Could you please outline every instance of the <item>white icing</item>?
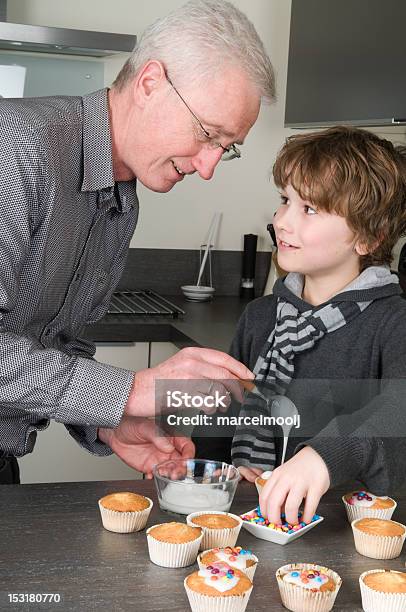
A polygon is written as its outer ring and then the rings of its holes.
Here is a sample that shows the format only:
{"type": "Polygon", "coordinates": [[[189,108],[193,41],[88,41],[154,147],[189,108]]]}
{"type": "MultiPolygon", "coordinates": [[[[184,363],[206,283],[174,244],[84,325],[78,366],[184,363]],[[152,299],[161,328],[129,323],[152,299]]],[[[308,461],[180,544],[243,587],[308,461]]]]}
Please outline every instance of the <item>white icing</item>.
{"type": "Polygon", "coordinates": [[[272,474],[272,471],[267,471],[263,472],[260,476],[260,478],[267,480],[269,479],[272,474]]]}
{"type": "Polygon", "coordinates": [[[231,567],[243,570],[247,568],[247,561],[255,557],[251,554],[237,555],[232,555],[236,557],[235,561],[230,561],[230,555],[222,550],[218,551],[220,552],[215,553],[217,558],[222,561],[227,563],[231,567]]]}
{"type": "MultiPolygon", "coordinates": [[[[328,576],[324,575],[320,576],[316,576],[312,579],[308,579],[307,583],[302,582],[300,575],[300,570],[296,571],[299,575],[297,576],[292,576],[292,572],[288,573],[289,574],[284,575],[283,580],[289,583],[294,584],[306,589],[318,589],[325,584],[329,580],[328,576]]],[[[295,570],[292,571],[295,572],[295,570]]]]}
{"type": "MultiPolygon", "coordinates": [[[[205,584],[216,589],[217,591],[221,592],[225,592],[231,589],[237,585],[240,579],[236,576],[230,579],[221,577],[216,580],[212,580],[213,573],[206,568],[202,568],[204,569],[199,570],[198,575],[205,578],[205,584]]],[[[214,563],[212,567],[215,567],[214,563]]]]}
{"type": "Polygon", "coordinates": [[[212,488],[208,486],[195,483],[184,483],[180,485],[176,483],[169,483],[162,492],[162,496],[160,500],[161,507],[170,511],[182,514],[188,514],[202,510],[214,510],[227,512],[230,508],[231,502],[228,492],[221,489],[212,488]]]}

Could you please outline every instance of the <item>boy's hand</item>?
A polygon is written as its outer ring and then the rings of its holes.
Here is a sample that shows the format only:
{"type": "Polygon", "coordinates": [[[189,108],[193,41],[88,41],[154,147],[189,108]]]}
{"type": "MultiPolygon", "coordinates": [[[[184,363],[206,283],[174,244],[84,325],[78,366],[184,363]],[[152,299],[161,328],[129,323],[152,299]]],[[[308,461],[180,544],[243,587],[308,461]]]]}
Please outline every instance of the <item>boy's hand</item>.
{"type": "Polygon", "coordinates": [[[307,445],[283,465],[275,469],[262,490],[259,500],[262,514],[271,522],[279,524],[281,513],[285,512],[287,522],[291,524],[298,524],[298,512],[303,500],[305,501],[302,521],[309,523],[316,512],[320,499],[330,486],[330,478],[326,464],[317,452],[307,445]]]}
{"type": "Polygon", "coordinates": [[[242,478],[245,479],[250,482],[254,482],[257,477],[261,474],[262,474],[264,470],[259,468],[242,466],[237,468],[238,469],[242,478]]]}

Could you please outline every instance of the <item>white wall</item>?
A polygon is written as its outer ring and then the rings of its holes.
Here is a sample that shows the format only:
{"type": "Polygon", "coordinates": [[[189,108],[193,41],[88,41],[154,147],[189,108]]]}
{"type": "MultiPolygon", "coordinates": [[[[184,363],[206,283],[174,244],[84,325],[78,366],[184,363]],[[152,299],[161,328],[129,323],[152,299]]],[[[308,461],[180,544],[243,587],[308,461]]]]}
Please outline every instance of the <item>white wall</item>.
{"type": "MultiPolygon", "coordinates": [[[[223,210],[223,220],[219,238],[219,249],[242,249],[242,235],[251,231],[260,235],[259,250],[269,250],[269,240],[265,227],[270,222],[277,199],[268,177],[272,161],[284,138],[283,117],[283,91],[285,86],[290,8],[290,0],[234,0],[234,4],[246,12],[257,28],[273,60],[278,76],[279,101],[276,106],[264,108],[257,123],[248,137],[243,149],[243,159],[221,164],[213,181],[206,182],[196,177],[189,177],[168,194],[155,194],[140,186],[139,191],[141,208],[139,224],[132,243],[132,247],[197,248],[201,243],[212,215],[217,210],[223,210]]],[[[27,23],[140,34],[149,23],[173,9],[184,4],[184,0],[88,0],[71,0],[67,3],[60,0],[14,0],[9,3],[8,20],[27,23]]],[[[124,61],[125,56],[106,61],[106,85],[110,84],[124,61]]]]}
{"type": "MultiPolygon", "coordinates": [[[[243,234],[251,232],[259,235],[258,250],[270,250],[270,240],[265,229],[278,203],[278,196],[269,178],[269,172],[278,150],[292,130],[283,128],[291,0],[230,0],[244,11],[254,24],[270,55],[277,75],[278,102],[273,107],[264,107],[244,146],[242,159],[220,165],[213,180],[206,183],[195,176],[189,177],[167,194],[156,194],[140,186],[139,191],[141,206],[139,223],[132,242],[132,247],[161,248],[197,248],[201,243],[213,213],[218,209],[224,213],[217,247],[222,250],[242,248],[243,234]]],[[[25,23],[139,34],[155,19],[184,4],[184,0],[88,0],[13,0],[9,2],[9,20],[25,23]]],[[[125,60],[125,55],[106,61],[105,82],[109,85],[125,60]]],[[[405,128],[378,130],[392,140],[405,140],[405,128]]]]}

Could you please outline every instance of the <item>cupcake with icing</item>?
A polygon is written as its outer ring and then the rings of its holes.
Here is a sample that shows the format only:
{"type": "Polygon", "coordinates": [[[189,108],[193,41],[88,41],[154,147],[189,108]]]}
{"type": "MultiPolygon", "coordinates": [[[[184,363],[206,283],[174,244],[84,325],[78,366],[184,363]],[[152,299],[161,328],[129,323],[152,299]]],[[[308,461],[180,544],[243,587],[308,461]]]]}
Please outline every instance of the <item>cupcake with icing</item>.
{"type": "Polygon", "coordinates": [[[193,612],[244,612],[247,606],[250,595],[253,587],[251,581],[246,574],[238,569],[233,568],[226,563],[220,561],[202,568],[186,577],[184,584],[191,608],[193,612]]]}
{"type": "Polygon", "coordinates": [[[385,496],[377,496],[364,490],[358,490],[345,494],[342,498],[347,514],[348,519],[350,523],[357,518],[372,518],[391,519],[393,513],[397,506],[396,501],[389,497],[385,496]]]}
{"type": "Polygon", "coordinates": [[[339,575],[331,569],[322,566],[311,564],[298,563],[283,566],[277,570],[276,577],[283,605],[292,612],[327,612],[332,609],[342,581],[339,575]]]}
{"type": "Polygon", "coordinates": [[[98,503],[103,526],[107,530],[119,533],[129,533],[141,530],[145,527],[153,505],[152,500],[147,497],[131,492],[117,492],[105,496],[100,499],[98,503]]]}
{"type": "Polygon", "coordinates": [[[192,526],[200,526],[203,530],[203,537],[200,546],[200,550],[206,550],[217,547],[221,548],[229,546],[234,547],[236,543],[241,527],[243,521],[240,517],[231,513],[216,511],[200,511],[189,514],[186,519],[188,524],[192,526]]]}
{"type": "Polygon", "coordinates": [[[392,570],[381,570],[377,569],[364,572],[359,579],[362,601],[362,607],[365,612],[401,612],[406,610],[406,573],[392,570]]]}
{"type": "Polygon", "coordinates": [[[261,492],[267,481],[270,477],[272,475],[272,471],[264,471],[262,474],[255,479],[255,485],[260,496],[261,492]]]}
{"type": "Polygon", "coordinates": [[[355,547],[358,552],[365,556],[376,559],[391,559],[396,558],[400,555],[406,535],[406,527],[402,524],[391,520],[368,518],[354,520],[351,524],[353,531],[355,547]]]}
{"type": "Polygon", "coordinates": [[[234,569],[242,570],[252,581],[258,562],[258,558],[253,554],[251,550],[244,549],[239,546],[235,547],[215,548],[204,551],[198,555],[197,560],[200,569],[214,563],[224,562],[234,569]]]}
{"type": "Polygon", "coordinates": [[[147,540],[149,553],[151,561],[157,565],[165,567],[175,568],[184,567],[191,565],[196,561],[200,543],[203,536],[202,529],[198,527],[193,527],[182,523],[172,522],[152,526],[147,531],[147,540]]]}

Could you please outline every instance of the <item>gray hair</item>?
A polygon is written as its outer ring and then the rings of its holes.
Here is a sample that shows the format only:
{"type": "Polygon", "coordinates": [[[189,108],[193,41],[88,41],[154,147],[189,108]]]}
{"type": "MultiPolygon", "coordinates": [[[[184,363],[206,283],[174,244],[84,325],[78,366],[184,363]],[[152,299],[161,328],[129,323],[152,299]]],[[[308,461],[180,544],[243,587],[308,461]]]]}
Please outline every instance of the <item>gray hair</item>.
{"type": "Polygon", "coordinates": [[[121,91],[138,73],[149,60],[157,60],[163,63],[171,78],[178,87],[187,82],[201,81],[214,75],[226,65],[240,67],[257,89],[260,96],[266,102],[272,102],[276,99],[275,86],[275,78],[273,68],[264,46],[253,25],[245,15],[231,3],[223,0],[190,0],[187,4],[155,22],[145,30],[134,50],[112,85],[121,91]]]}

